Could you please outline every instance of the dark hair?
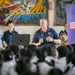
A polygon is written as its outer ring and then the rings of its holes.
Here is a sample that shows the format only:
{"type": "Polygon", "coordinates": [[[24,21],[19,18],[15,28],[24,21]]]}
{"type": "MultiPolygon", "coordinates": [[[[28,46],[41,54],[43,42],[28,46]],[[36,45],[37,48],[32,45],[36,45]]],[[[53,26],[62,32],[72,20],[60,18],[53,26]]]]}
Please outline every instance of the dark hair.
{"type": "Polygon", "coordinates": [[[43,17],[41,19],[40,17],[40,21],[42,19],[43,20],[47,20],[47,18],[43,17]]]}
{"type": "Polygon", "coordinates": [[[74,53],[72,59],[72,63],[75,67],[75,54],[74,53]]]}
{"type": "Polygon", "coordinates": [[[70,45],[66,45],[66,46],[69,50],[69,54],[71,54],[75,51],[74,50],[73,46],[70,45]]]}
{"type": "Polygon", "coordinates": [[[50,70],[48,74],[49,75],[63,75],[63,73],[60,69],[56,68],[54,68],[50,70]]]}
{"type": "Polygon", "coordinates": [[[33,51],[37,50],[37,47],[35,45],[31,44],[27,46],[27,48],[32,50],[33,51]]]}
{"type": "Polygon", "coordinates": [[[72,59],[72,55],[74,54],[70,54],[66,57],[66,61],[68,65],[71,61],[72,59]]]}
{"type": "Polygon", "coordinates": [[[21,49],[21,53],[20,51],[21,56],[24,56],[29,58],[30,59],[32,55],[30,51],[30,49],[29,51],[26,47],[26,49],[21,49]]]}
{"type": "Polygon", "coordinates": [[[3,56],[4,55],[0,54],[0,70],[1,68],[1,67],[3,63],[3,56]]]}
{"type": "Polygon", "coordinates": [[[12,23],[14,24],[14,22],[12,21],[8,21],[6,24],[7,26],[12,23]]]}
{"type": "Polygon", "coordinates": [[[67,59],[67,64],[71,62],[75,67],[75,54],[70,54],[68,55],[66,61],[67,59]]]}
{"type": "Polygon", "coordinates": [[[37,47],[35,45],[31,44],[27,46],[27,48],[31,55],[32,56],[36,55],[36,53],[37,47]]]}
{"type": "Polygon", "coordinates": [[[4,58],[4,61],[9,61],[13,59],[13,52],[11,50],[7,49],[8,50],[4,50],[3,54],[4,58]]]}
{"type": "Polygon", "coordinates": [[[29,62],[26,62],[22,59],[18,61],[15,68],[17,73],[19,74],[17,75],[30,75],[30,66],[29,62]]]}
{"type": "Polygon", "coordinates": [[[74,51],[73,51],[75,54],[75,44],[71,44],[72,48],[73,46],[74,51]]]}
{"type": "Polygon", "coordinates": [[[39,59],[39,61],[45,61],[45,57],[48,56],[54,56],[55,52],[56,52],[54,48],[56,47],[52,45],[48,46],[46,46],[37,50],[37,56],[39,59]]]}
{"type": "Polygon", "coordinates": [[[16,55],[19,51],[19,46],[14,44],[13,44],[9,46],[9,49],[13,51],[14,55],[16,55]]]}
{"type": "Polygon", "coordinates": [[[69,54],[69,50],[66,46],[62,46],[62,45],[58,47],[57,50],[59,54],[59,57],[65,57],[69,54]]]}
{"type": "Polygon", "coordinates": [[[75,54],[69,54],[66,59],[67,63],[67,64],[72,63],[73,66],[71,67],[68,65],[65,71],[66,74],[71,68],[75,67],[75,54]]]}
{"type": "Polygon", "coordinates": [[[16,69],[16,73],[17,71],[18,75],[30,75],[31,74],[30,71],[30,67],[31,67],[30,63],[30,59],[31,57],[29,51],[26,49],[21,49],[20,53],[21,59],[20,58],[18,62],[17,60],[16,69]]]}
{"type": "Polygon", "coordinates": [[[56,51],[57,49],[55,45],[50,45],[49,47],[50,51],[49,49],[50,53],[49,51],[51,57],[52,55],[54,57],[56,53],[56,51]]]}

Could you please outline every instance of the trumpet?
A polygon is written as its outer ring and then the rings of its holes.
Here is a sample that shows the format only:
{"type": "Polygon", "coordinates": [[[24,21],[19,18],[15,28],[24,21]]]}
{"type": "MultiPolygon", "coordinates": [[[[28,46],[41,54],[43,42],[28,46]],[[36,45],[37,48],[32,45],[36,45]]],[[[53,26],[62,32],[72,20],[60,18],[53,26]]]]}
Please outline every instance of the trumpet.
{"type": "Polygon", "coordinates": [[[60,38],[63,42],[67,42],[68,40],[68,36],[66,34],[62,34],[61,33],[60,38]]]}

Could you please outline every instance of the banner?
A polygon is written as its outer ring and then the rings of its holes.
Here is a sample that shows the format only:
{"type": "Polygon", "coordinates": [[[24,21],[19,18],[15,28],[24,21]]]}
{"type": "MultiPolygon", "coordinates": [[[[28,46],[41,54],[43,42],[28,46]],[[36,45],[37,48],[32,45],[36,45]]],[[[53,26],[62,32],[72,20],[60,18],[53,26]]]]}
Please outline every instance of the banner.
{"type": "Polygon", "coordinates": [[[71,44],[75,44],[75,4],[69,4],[67,5],[66,6],[66,10],[67,22],[67,26],[68,38],[68,44],[70,45],[71,44]]]}

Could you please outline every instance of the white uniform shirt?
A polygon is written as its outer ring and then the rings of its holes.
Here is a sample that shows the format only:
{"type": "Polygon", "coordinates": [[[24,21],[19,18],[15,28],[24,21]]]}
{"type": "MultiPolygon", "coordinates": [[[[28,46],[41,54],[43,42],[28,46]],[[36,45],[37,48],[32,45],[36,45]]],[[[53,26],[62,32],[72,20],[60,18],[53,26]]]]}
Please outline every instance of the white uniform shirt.
{"type": "Polygon", "coordinates": [[[15,66],[13,62],[11,61],[7,62],[5,62],[2,64],[1,71],[1,75],[17,75],[16,71],[15,70],[15,66]]]}
{"type": "Polygon", "coordinates": [[[0,48],[3,48],[2,40],[3,32],[3,31],[0,27],[0,48]]]}

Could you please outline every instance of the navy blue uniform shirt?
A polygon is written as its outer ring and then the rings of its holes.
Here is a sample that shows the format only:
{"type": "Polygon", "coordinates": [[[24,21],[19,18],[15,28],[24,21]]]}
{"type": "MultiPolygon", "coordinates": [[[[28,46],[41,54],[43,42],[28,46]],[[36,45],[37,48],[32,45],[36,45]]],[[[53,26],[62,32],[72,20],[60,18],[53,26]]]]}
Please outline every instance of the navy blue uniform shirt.
{"type": "Polygon", "coordinates": [[[5,31],[2,38],[2,41],[5,41],[9,46],[12,42],[12,35],[17,34],[19,34],[15,31],[10,32],[9,30],[7,31],[5,31]]]}
{"type": "Polygon", "coordinates": [[[59,39],[59,36],[54,29],[48,27],[47,32],[44,32],[40,29],[37,31],[36,32],[34,35],[32,42],[37,42],[35,43],[39,42],[40,38],[43,38],[43,42],[40,46],[40,47],[47,46],[51,44],[54,44],[54,42],[48,42],[46,41],[46,37],[50,36],[51,38],[55,39],[59,39]]]}

